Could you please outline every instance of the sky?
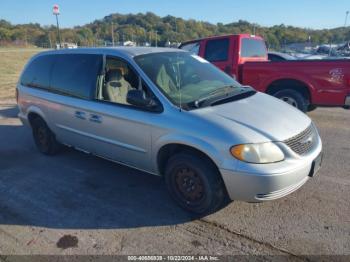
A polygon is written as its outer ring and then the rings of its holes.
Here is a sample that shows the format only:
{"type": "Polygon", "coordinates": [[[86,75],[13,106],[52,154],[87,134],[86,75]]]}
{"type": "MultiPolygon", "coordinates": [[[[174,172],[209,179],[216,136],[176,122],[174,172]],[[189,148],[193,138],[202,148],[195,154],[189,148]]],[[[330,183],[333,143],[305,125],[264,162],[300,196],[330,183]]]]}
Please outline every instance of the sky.
{"type": "MultiPolygon", "coordinates": [[[[43,25],[55,24],[55,20],[52,14],[52,6],[57,3],[60,7],[61,14],[59,18],[62,27],[70,27],[78,25],[82,25],[104,17],[112,13],[119,13],[123,14],[145,12],[150,11],[160,16],[171,15],[187,19],[191,18],[202,21],[207,21],[212,23],[216,23],[220,22],[224,24],[237,21],[241,19],[264,26],[269,26],[282,24],[316,29],[329,28],[344,26],[346,10],[350,10],[350,0],[243,0],[153,0],[55,0],[0,0],[0,19],[4,19],[9,21],[14,24],[25,23],[39,23],[43,25]]],[[[350,25],[350,16],[349,14],[348,25],[350,25]]]]}

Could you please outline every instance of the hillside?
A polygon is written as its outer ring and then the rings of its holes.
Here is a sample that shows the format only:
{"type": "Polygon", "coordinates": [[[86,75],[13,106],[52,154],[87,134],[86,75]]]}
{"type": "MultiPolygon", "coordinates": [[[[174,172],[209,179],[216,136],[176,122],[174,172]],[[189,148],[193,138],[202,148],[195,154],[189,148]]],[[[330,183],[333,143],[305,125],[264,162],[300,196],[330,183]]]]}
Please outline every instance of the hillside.
{"type": "MultiPolygon", "coordinates": [[[[314,44],[339,43],[350,39],[350,27],[326,30],[315,30],[282,25],[278,25],[271,27],[264,27],[241,20],[235,23],[225,24],[220,23],[216,24],[193,20],[186,20],[171,16],[160,17],[149,12],[145,14],[112,14],[101,19],[85,25],[61,30],[62,40],[65,42],[73,42],[77,43],[81,46],[89,46],[102,45],[112,42],[112,30],[115,42],[129,40],[139,42],[151,42],[154,46],[157,32],[158,45],[162,46],[166,41],[175,42],[180,42],[191,39],[213,35],[237,33],[255,33],[263,36],[271,47],[278,49],[286,44],[298,42],[310,42],[314,44]]],[[[52,26],[42,26],[38,24],[30,24],[14,25],[4,20],[0,20],[0,46],[9,45],[34,45],[42,47],[48,47],[53,46],[57,39],[56,27],[52,26]]]]}

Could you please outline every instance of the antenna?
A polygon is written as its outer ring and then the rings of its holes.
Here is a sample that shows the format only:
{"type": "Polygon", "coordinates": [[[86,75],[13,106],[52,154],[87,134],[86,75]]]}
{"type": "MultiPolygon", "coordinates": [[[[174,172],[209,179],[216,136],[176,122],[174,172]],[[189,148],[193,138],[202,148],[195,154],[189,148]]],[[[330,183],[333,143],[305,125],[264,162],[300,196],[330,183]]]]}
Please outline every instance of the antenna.
{"type": "Polygon", "coordinates": [[[181,76],[180,72],[179,61],[179,54],[180,53],[176,52],[176,56],[177,58],[176,62],[177,68],[177,78],[176,76],[177,81],[177,85],[179,92],[180,112],[182,111],[182,96],[181,87],[180,85],[181,81],[180,76],[181,76]]]}
{"type": "Polygon", "coordinates": [[[182,94],[180,85],[178,85],[179,87],[179,93],[180,107],[180,113],[182,110],[182,94]]]}

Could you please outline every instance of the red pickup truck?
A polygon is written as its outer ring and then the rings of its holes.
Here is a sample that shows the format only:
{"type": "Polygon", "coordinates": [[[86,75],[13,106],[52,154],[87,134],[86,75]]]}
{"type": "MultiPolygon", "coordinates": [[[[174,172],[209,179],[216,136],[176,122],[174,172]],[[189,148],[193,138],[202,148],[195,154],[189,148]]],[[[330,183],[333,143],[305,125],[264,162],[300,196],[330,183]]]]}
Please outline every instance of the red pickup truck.
{"type": "Polygon", "coordinates": [[[243,85],[250,85],[259,91],[267,93],[281,99],[305,112],[314,109],[318,106],[340,106],[349,109],[350,103],[350,60],[296,60],[273,62],[268,60],[267,49],[263,38],[246,34],[241,34],[237,35],[219,36],[190,41],[181,44],[180,48],[191,52],[204,58],[235,78],[243,85]]]}

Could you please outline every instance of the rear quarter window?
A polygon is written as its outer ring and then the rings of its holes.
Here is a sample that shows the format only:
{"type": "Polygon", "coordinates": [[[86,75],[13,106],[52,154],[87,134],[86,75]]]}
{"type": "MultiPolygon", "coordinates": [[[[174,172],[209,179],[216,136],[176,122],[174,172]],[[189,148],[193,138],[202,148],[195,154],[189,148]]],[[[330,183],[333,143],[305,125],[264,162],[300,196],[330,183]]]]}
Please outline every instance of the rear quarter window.
{"type": "Polygon", "coordinates": [[[211,40],[207,41],[206,45],[204,58],[210,62],[228,61],[229,41],[229,39],[225,38],[227,39],[223,39],[211,40]]]}
{"type": "Polygon", "coordinates": [[[54,61],[54,56],[52,55],[43,55],[33,59],[30,63],[26,68],[23,73],[20,81],[21,85],[27,86],[30,87],[34,87],[48,89],[50,85],[50,75],[54,61]]]}
{"type": "Polygon", "coordinates": [[[97,81],[97,77],[100,73],[102,68],[102,55],[86,54],[64,54],[56,56],[56,60],[52,70],[51,87],[52,90],[58,92],[69,95],[85,99],[92,99],[95,93],[97,81]]]}
{"type": "Polygon", "coordinates": [[[245,57],[262,58],[266,57],[267,53],[266,47],[264,42],[261,40],[254,39],[250,38],[243,38],[241,44],[242,42],[241,51],[241,57],[245,57]]]}

